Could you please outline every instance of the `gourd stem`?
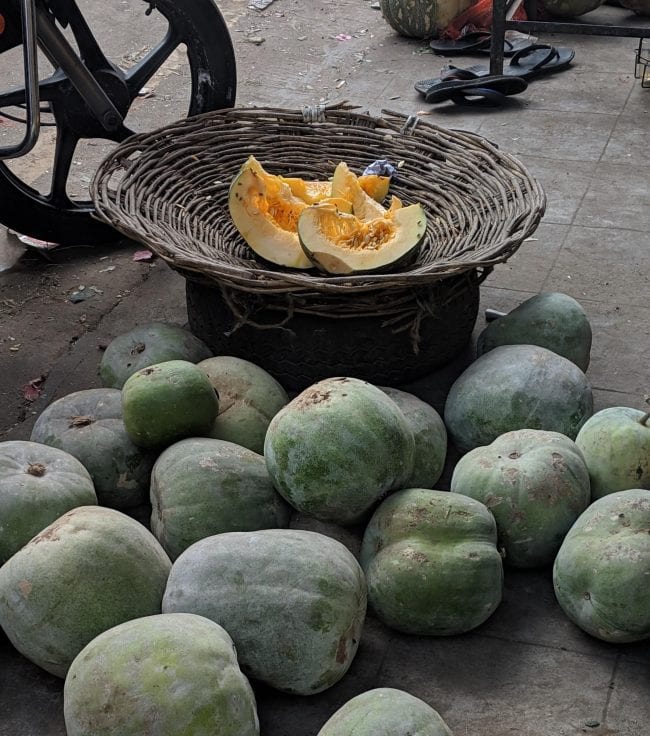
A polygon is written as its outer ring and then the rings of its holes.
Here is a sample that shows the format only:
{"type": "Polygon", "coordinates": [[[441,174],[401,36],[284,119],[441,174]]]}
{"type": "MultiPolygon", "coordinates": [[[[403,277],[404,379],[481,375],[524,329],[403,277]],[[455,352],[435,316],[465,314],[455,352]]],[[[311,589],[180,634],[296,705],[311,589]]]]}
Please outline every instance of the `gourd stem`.
{"type": "MultiPolygon", "coordinates": [[[[650,411],[648,411],[637,421],[644,426],[649,426],[647,425],[649,418],[650,420],[650,411]]],[[[650,405],[650,396],[645,396],[645,402],[650,405]]]]}

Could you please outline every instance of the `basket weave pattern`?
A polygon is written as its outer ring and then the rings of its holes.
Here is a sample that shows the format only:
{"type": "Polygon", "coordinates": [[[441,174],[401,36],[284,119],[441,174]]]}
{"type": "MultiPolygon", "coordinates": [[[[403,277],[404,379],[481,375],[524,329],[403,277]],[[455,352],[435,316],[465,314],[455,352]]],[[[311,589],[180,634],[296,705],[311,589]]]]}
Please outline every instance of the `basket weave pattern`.
{"type": "Polygon", "coordinates": [[[333,315],[413,312],[419,287],[429,287],[447,278],[473,270],[486,273],[497,263],[505,261],[536,228],[544,212],[546,199],[540,186],[520,162],[477,135],[441,128],[421,119],[387,111],[375,118],[344,104],[328,108],[301,110],[238,108],[205,113],[151,133],[134,136],[114,150],[99,169],[90,188],[99,217],[129,237],[142,242],[187,278],[236,294],[263,295],[266,303],[292,304],[291,309],[333,315]],[[228,188],[243,162],[252,153],[269,172],[312,179],[330,179],[337,163],[343,160],[359,175],[373,160],[386,159],[400,166],[389,190],[407,204],[418,202],[424,206],[428,220],[427,234],[415,261],[397,272],[335,276],[276,267],[255,256],[233,226],[228,209],[228,188]]]}

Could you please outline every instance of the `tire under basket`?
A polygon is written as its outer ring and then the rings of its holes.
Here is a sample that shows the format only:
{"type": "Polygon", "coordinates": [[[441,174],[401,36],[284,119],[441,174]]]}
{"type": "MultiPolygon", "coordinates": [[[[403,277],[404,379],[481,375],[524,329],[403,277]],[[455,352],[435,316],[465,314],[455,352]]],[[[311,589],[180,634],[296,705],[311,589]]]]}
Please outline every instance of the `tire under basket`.
{"type": "Polygon", "coordinates": [[[280,327],[277,310],[258,309],[253,317],[256,324],[266,324],[265,329],[245,322],[237,327],[238,317],[233,312],[222,289],[187,278],[186,291],[189,326],[194,334],[205,342],[215,355],[230,355],[249,360],[268,371],[288,390],[299,391],[327,376],[348,376],[360,378],[379,385],[395,386],[420,378],[449,362],[467,346],[477,319],[479,303],[479,278],[475,270],[457,277],[447,278],[432,286],[415,289],[426,310],[413,330],[387,325],[385,316],[373,316],[333,318],[307,313],[292,313],[280,327]]]}

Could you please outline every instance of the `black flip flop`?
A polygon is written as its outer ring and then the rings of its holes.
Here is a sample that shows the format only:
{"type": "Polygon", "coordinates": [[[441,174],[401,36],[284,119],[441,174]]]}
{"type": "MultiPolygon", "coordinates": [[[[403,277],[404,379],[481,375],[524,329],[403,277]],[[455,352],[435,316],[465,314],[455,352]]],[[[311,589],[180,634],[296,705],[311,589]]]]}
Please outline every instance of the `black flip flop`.
{"type": "Polygon", "coordinates": [[[495,102],[501,102],[502,100],[489,93],[497,93],[503,97],[517,94],[522,92],[529,86],[525,80],[511,75],[483,75],[468,79],[463,79],[443,81],[433,85],[429,88],[424,96],[427,103],[434,104],[449,100],[457,101],[459,95],[465,98],[473,94],[489,100],[490,98],[495,102]]]}
{"type": "Polygon", "coordinates": [[[566,69],[571,63],[576,53],[572,48],[556,47],[546,44],[533,44],[533,45],[516,53],[512,58],[508,68],[504,69],[504,73],[527,79],[531,79],[566,69]]]}
{"type": "MultiPolygon", "coordinates": [[[[445,56],[471,54],[475,52],[490,54],[492,34],[488,31],[476,31],[464,35],[455,40],[434,39],[429,42],[430,48],[437,54],[445,56]]],[[[504,38],[503,56],[509,57],[534,45],[534,41],[524,37],[512,39],[504,38]]]]}
{"type": "Polygon", "coordinates": [[[475,65],[462,68],[451,65],[442,70],[439,77],[422,80],[415,82],[414,87],[421,95],[426,96],[427,92],[434,86],[447,81],[473,80],[481,76],[487,76],[490,72],[484,65],[475,65]]]}
{"type": "Polygon", "coordinates": [[[526,89],[528,85],[524,79],[510,75],[490,75],[488,71],[478,67],[459,68],[451,67],[442,73],[440,78],[436,79],[422,80],[415,83],[415,89],[423,95],[427,103],[434,104],[451,99],[459,104],[461,98],[466,104],[469,97],[479,96],[485,101],[481,104],[487,104],[491,100],[493,105],[502,103],[504,97],[520,93],[526,89]],[[490,93],[497,93],[498,97],[490,93]]]}
{"type": "MultiPolygon", "coordinates": [[[[572,48],[557,47],[547,44],[535,44],[518,52],[513,56],[508,66],[503,69],[503,74],[528,80],[566,69],[571,63],[576,53],[572,48]]],[[[457,75],[464,71],[471,72],[471,77],[489,75],[489,68],[484,65],[473,65],[463,69],[450,66],[448,72],[457,75]]],[[[425,95],[426,88],[441,80],[430,79],[416,82],[415,89],[425,95]]]]}

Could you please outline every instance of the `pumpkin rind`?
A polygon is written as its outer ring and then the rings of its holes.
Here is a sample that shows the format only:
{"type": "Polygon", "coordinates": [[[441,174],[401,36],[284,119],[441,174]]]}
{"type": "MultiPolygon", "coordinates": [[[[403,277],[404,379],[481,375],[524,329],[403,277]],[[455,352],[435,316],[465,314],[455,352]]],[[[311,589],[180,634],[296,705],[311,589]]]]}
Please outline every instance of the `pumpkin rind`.
{"type": "Polygon", "coordinates": [[[361,563],[367,578],[369,602],[378,618],[388,626],[404,633],[435,636],[461,634],[479,626],[495,611],[501,600],[503,584],[503,569],[500,555],[496,548],[497,530],[493,516],[483,504],[470,498],[449,492],[421,489],[406,489],[389,496],[375,511],[364,533],[361,552],[361,563]]]}
{"type": "Polygon", "coordinates": [[[76,507],[96,504],[97,500],[92,479],[84,466],[73,456],[62,450],[31,441],[15,441],[0,442],[0,566],[46,527],[68,511],[76,507]]]}
{"type": "Polygon", "coordinates": [[[78,459],[90,473],[96,490],[98,501],[101,505],[119,509],[132,508],[146,502],[149,492],[149,479],[155,457],[133,444],[126,430],[122,418],[122,397],[119,389],[89,389],[70,394],[50,404],[39,416],[32,430],[31,439],[66,451],[78,459]]]}
{"type": "Polygon", "coordinates": [[[285,390],[270,374],[250,361],[230,356],[217,356],[199,363],[198,367],[205,373],[219,396],[219,412],[210,434],[214,438],[229,441],[247,448],[259,454],[263,454],[264,440],[269,423],[278,411],[288,403],[289,399],[285,390]]]}
{"type": "Polygon", "coordinates": [[[211,352],[203,342],[187,330],[177,325],[157,322],[138,326],[128,332],[114,338],[109,344],[103,354],[99,370],[103,387],[121,389],[128,378],[140,369],[169,360],[184,360],[195,363],[211,357],[211,352]]]}
{"type": "Polygon", "coordinates": [[[66,677],[64,692],[64,711],[67,736],[158,736],[162,734],[192,736],[258,736],[259,728],[254,694],[247,680],[240,670],[231,638],[223,628],[200,616],[180,613],[148,616],[123,623],[97,636],[75,658],[66,677]]]}
{"type": "Polygon", "coordinates": [[[262,456],[232,443],[210,438],[191,438],[176,443],[166,449],[157,459],[151,475],[152,531],[172,560],[176,559],[190,545],[208,536],[231,531],[251,531],[268,528],[280,528],[288,526],[291,512],[290,508],[274,488],[262,456]]]}
{"type": "Polygon", "coordinates": [[[504,562],[515,567],[525,568],[551,565],[565,535],[590,502],[589,474],[583,458],[575,443],[565,436],[555,432],[522,429],[503,434],[488,446],[474,449],[460,459],[454,469],[451,481],[451,491],[472,497],[486,505],[496,519],[500,546],[505,552],[504,562]]]}
{"type": "Polygon", "coordinates": [[[224,627],[233,639],[243,671],[249,676],[260,680],[282,691],[305,695],[320,692],[335,684],[347,671],[356,653],[366,612],[366,588],[364,576],[353,555],[339,542],[317,533],[294,530],[264,530],[255,532],[230,532],[207,538],[191,546],[174,562],[163,601],[163,612],[190,612],[205,616],[224,627]]]}
{"type": "Polygon", "coordinates": [[[124,424],[129,437],[137,446],[151,449],[162,448],[188,436],[209,436],[218,413],[219,404],[217,395],[205,373],[195,365],[186,361],[167,361],[143,369],[132,375],[125,384],[122,391],[122,407],[124,424]]]}
{"type": "Polygon", "coordinates": [[[481,355],[498,346],[509,344],[531,344],[544,347],[572,361],[585,373],[589,365],[592,340],[592,330],[584,310],[576,300],[566,294],[551,292],[536,295],[527,300],[507,314],[489,323],[479,336],[477,343],[477,354],[481,355]]]}
{"type": "Polygon", "coordinates": [[[392,688],[377,688],[365,692],[351,699],[335,712],[316,735],[319,736],[452,736],[452,733],[437,711],[422,700],[404,691],[392,688]]]}
{"type": "Polygon", "coordinates": [[[582,452],[590,473],[592,499],[595,500],[609,493],[633,488],[650,490],[650,419],[645,412],[629,407],[611,407],[599,411],[589,418],[581,428],[576,438],[576,444],[582,452]]]}
{"type": "Polygon", "coordinates": [[[352,378],[331,378],[318,382],[298,395],[273,418],[267,431],[264,454],[269,472],[276,488],[293,507],[320,520],[348,524],[358,521],[386,493],[401,487],[412,472],[414,452],[413,434],[399,407],[378,388],[367,382],[352,378]]]}
{"type": "Polygon", "coordinates": [[[129,619],[160,613],[162,598],[171,563],[156,539],[141,524],[118,511],[96,506],[83,506],[71,510],[44,529],[0,568],[0,624],[16,649],[33,662],[54,675],[64,677],[72,661],[88,642],[102,632],[129,619]]]}
{"type": "Polygon", "coordinates": [[[650,637],[650,533],[650,491],[642,489],[631,489],[604,496],[591,504],[575,523],[565,538],[554,563],[553,580],[556,597],[565,614],[586,633],[608,642],[619,643],[640,641],[650,637]]]}
{"type": "Polygon", "coordinates": [[[531,345],[505,345],[496,348],[478,358],[456,380],[449,391],[444,410],[445,423],[457,449],[464,451],[487,445],[506,432],[521,429],[538,429],[559,432],[574,440],[580,428],[593,412],[593,397],[591,387],[584,373],[572,362],[545,348],[531,345]]]}

